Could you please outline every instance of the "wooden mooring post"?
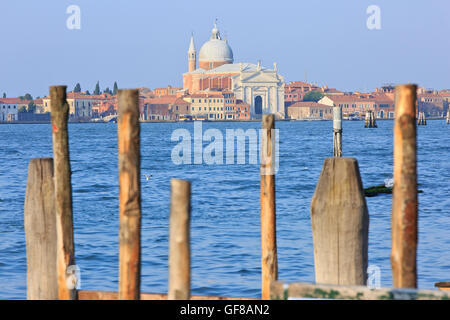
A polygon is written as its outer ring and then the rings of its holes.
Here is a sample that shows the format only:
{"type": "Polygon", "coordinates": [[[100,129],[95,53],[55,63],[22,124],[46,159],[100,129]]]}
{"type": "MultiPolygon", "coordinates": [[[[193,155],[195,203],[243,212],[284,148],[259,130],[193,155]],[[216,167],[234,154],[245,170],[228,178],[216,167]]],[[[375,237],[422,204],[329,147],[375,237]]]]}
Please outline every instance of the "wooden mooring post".
{"type": "Polygon", "coordinates": [[[417,275],[416,258],[418,234],[418,224],[417,168],[416,159],[416,124],[415,120],[416,110],[416,85],[401,85],[396,87],[394,137],[394,184],[392,200],[392,244],[391,259],[393,278],[393,283],[395,288],[417,288],[417,275]]]}
{"type": "Polygon", "coordinates": [[[119,300],[140,300],[140,294],[141,242],[140,244],[141,217],[140,166],[140,135],[138,90],[118,90],[118,150],[119,182],[119,300]]]}
{"type": "Polygon", "coordinates": [[[72,272],[75,265],[75,259],[73,229],[72,198],[71,173],[69,153],[68,130],[67,121],[68,123],[69,106],[66,100],[66,86],[52,86],[50,89],[51,111],[52,136],[53,144],[55,204],[57,239],[57,268],[58,290],[58,298],[62,300],[71,300],[76,299],[76,290],[77,280],[72,272]]]}
{"type": "Polygon", "coordinates": [[[277,246],[276,243],[276,215],[275,192],[275,183],[276,159],[275,155],[276,151],[275,138],[275,119],[273,114],[267,114],[262,116],[262,122],[261,165],[260,171],[261,183],[261,191],[260,195],[261,207],[261,247],[262,269],[262,300],[270,299],[270,288],[271,282],[276,281],[278,277],[277,246]]]}
{"type": "Polygon", "coordinates": [[[186,300],[190,299],[190,284],[191,280],[190,273],[190,215],[191,205],[190,201],[191,193],[191,187],[188,181],[176,179],[171,179],[171,186],[170,222],[169,253],[169,285],[168,300],[186,300]]]}
{"type": "Polygon", "coordinates": [[[334,105],[333,108],[333,156],[336,157],[341,157],[342,155],[342,108],[334,105]]]}
{"type": "Polygon", "coordinates": [[[425,125],[427,124],[425,114],[424,112],[419,112],[418,121],[418,125],[425,125]]]}
{"type": "Polygon", "coordinates": [[[54,197],[53,166],[53,159],[49,158],[39,158],[30,160],[28,171],[28,175],[25,199],[24,214],[27,262],[27,300],[54,300],[58,299],[58,293],[57,272],[56,263],[57,259],[56,246],[57,239],[56,230],[56,219],[54,197]]]}
{"type": "Polygon", "coordinates": [[[368,237],[369,217],[357,160],[353,158],[326,158],[322,170],[311,204],[311,215],[314,249],[315,279],[316,283],[323,284],[346,285],[365,285],[367,280],[368,254],[368,237]]]}
{"type": "Polygon", "coordinates": [[[446,124],[450,124],[450,106],[447,111],[446,120],[446,124]]]}
{"type": "Polygon", "coordinates": [[[377,128],[376,118],[375,117],[375,113],[371,110],[370,110],[366,112],[365,121],[365,128],[377,128]]]}

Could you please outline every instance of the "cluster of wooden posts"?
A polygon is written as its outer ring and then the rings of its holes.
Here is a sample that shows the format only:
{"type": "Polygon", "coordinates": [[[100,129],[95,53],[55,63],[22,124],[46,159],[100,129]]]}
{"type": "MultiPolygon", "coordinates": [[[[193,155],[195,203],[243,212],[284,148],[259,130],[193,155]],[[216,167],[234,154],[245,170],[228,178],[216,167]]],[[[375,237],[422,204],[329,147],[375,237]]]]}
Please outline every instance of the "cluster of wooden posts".
{"type": "Polygon", "coordinates": [[[377,128],[377,125],[375,116],[375,112],[371,110],[370,110],[366,112],[365,121],[365,128],[377,128]]]}
{"type": "MultiPolygon", "coordinates": [[[[141,250],[140,135],[138,90],[118,90],[119,210],[119,281],[118,292],[77,290],[73,267],[75,263],[72,210],[71,177],[67,127],[68,111],[65,86],[50,87],[53,148],[53,159],[34,159],[30,161],[25,203],[25,223],[27,254],[27,299],[246,299],[234,297],[191,296],[190,239],[191,184],[187,181],[172,178],[170,207],[168,294],[140,293],[141,250]]],[[[273,169],[275,149],[273,134],[275,123],[273,114],[262,117],[263,141],[267,159],[261,163],[260,179],[261,233],[261,299],[281,299],[305,297],[322,298],[377,299],[386,298],[433,299],[450,298],[446,293],[435,291],[372,289],[365,286],[367,282],[369,217],[357,161],[352,158],[342,158],[342,110],[336,106],[334,110],[333,137],[334,157],[326,159],[312,200],[311,209],[316,284],[296,283],[288,285],[278,281],[278,271],[276,233],[275,176],[273,169]]],[[[417,203],[416,150],[416,130],[415,117],[416,85],[405,85],[396,88],[396,114],[394,138],[394,184],[403,188],[394,188],[392,219],[392,268],[395,288],[416,288],[417,203]]]]}
{"type": "Polygon", "coordinates": [[[418,115],[418,125],[425,125],[427,124],[425,114],[424,112],[419,112],[418,115]]]}

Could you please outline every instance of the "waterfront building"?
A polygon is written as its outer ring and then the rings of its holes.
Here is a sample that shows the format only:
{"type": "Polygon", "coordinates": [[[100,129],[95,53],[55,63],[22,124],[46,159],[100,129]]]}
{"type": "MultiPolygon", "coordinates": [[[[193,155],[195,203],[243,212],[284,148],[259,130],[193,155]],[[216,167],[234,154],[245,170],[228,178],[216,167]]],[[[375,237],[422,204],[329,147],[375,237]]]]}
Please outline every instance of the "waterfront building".
{"type": "Polygon", "coordinates": [[[248,63],[234,63],[233,52],[227,40],[222,38],[216,24],[214,24],[209,41],[203,44],[199,52],[198,58],[199,66],[197,69],[197,54],[193,36],[191,36],[188,52],[188,72],[183,74],[183,88],[186,94],[192,94],[206,90],[213,91],[232,91],[237,99],[239,99],[249,104],[250,108],[251,117],[260,118],[263,113],[274,113],[277,118],[284,118],[284,78],[279,74],[275,62],[273,69],[262,67],[260,61],[256,64],[248,63]]]}
{"type": "Polygon", "coordinates": [[[0,121],[3,122],[8,122],[17,121],[18,119],[18,110],[23,103],[23,102],[24,101],[19,98],[1,98],[0,101],[0,121]]]}
{"type": "Polygon", "coordinates": [[[183,87],[173,87],[170,85],[166,86],[168,87],[160,88],[156,88],[152,90],[151,91],[151,95],[156,98],[170,95],[176,96],[179,92],[183,90],[183,87]]]}
{"type": "MultiPolygon", "coordinates": [[[[92,107],[96,104],[100,104],[104,102],[109,102],[114,104],[114,96],[107,93],[102,94],[98,95],[88,95],[84,93],[69,92],[67,95],[66,100],[69,106],[69,113],[70,117],[83,118],[93,117],[93,112],[92,107]]],[[[50,97],[43,97],[43,108],[44,112],[50,112],[50,97]]]]}
{"type": "Polygon", "coordinates": [[[437,92],[426,92],[418,94],[417,98],[418,104],[418,112],[425,112],[427,116],[443,116],[446,108],[447,102],[442,95],[437,92]]]}
{"type": "Polygon", "coordinates": [[[364,116],[367,111],[374,111],[377,118],[390,119],[394,117],[394,100],[390,98],[390,96],[383,94],[378,94],[376,95],[368,93],[357,93],[353,94],[346,94],[342,95],[326,96],[319,100],[318,103],[330,106],[338,106],[342,108],[343,116],[348,117],[353,115],[358,116],[364,116]]]}
{"type": "Polygon", "coordinates": [[[250,120],[250,105],[247,103],[240,100],[237,100],[235,108],[235,119],[238,120],[250,120]]]}
{"type": "Polygon", "coordinates": [[[184,97],[184,100],[190,103],[191,107],[191,114],[195,120],[196,119],[201,118],[212,121],[217,120],[226,120],[225,98],[223,93],[218,91],[212,91],[206,90],[206,91],[194,93],[190,95],[184,97]]]}
{"type": "Polygon", "coordinates": [[[285,85],[285,106],[287,107],[297,102],[303,101],[305,95],[310,92],[313,91],[321,92],[325,95],[344,95],[344,92],[338,90],[334,88],[329,88],[325,85],[320,87],[316,84],[299,81],[291,81],[289,84],[285,85]]]}
{"type": "Polygon", "coordinates": [[[295,120],[333,120],[333,106],[323,104],[315,102],[308,101],[297,102],[293,104],[288,107],[288,118],[295,120]]]}
{"type": "Polygon", "coordinates": [[[36,107],[35,113],[44,113],[43,104],[43,99],[41,98],[37,98],[39,99],[34,99],[33,101],[36,107]]]}
{"type": "Polygon", "coordinates": [[[145,116],[143,120],[179,120],[180,117],[184,115],[191,115],[191,110],[190,103],[182,99],[172,95],[169,95],[156,98],[150,98],[144,99],[144,112],[145,116]]]}

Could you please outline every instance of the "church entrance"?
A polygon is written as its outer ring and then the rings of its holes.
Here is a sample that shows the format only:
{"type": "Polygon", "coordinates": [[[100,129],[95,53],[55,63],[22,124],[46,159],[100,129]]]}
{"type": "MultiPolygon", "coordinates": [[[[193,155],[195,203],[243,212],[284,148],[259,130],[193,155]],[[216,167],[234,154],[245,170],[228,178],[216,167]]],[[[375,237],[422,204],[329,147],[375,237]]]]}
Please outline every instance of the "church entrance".
{"type": "Polygon", "coordinates": [[[261,118],[262,113],[262,98],[261,96],[257,96],[255,97],[254,106],[255,114],[256,118],[261,118]]]}

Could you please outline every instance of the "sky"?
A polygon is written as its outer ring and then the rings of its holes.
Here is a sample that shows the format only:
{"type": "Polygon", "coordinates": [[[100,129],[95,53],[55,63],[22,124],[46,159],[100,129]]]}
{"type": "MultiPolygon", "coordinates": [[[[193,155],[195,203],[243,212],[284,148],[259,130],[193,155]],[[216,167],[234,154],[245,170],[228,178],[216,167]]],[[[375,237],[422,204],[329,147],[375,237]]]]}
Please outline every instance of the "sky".
{"type": "Polygon", "coordinates": [[[203,43],[209,39],[215,18],[222,34],[226,34],[236,62],[260,62],[271,69],[276,61],[278,70],[286,82],[304,80],[346,91],[365,91],[372,90],[384,84],[413,83],[429,88],[442,89],[450,88],[450,1],[446,0],[321,0],[309,1],[297,0],[221,1],[185,0],[159,1],[117,0],[57,0],[1,0],[0,8],[0,92],[12,97],[30,93],[33,97],[47,95],[49,85],[67,85],[71,91],[78,81],[83,90],[93,91],[98,80],[102,89],[111,88],[116,80],[120,88],[182,86],[182,73],[187,71],[187,52],[191,33],[194,34],[197,53],[203,43]],[[66,22],[72,15],[65,12],[71,4],[80,7],[80,29],[69,29],[66,22]],[[380,29],[369,29],[366,22],[373,14],[365,12],[370,5],[377,5],[380,10],[380,29]]]}

